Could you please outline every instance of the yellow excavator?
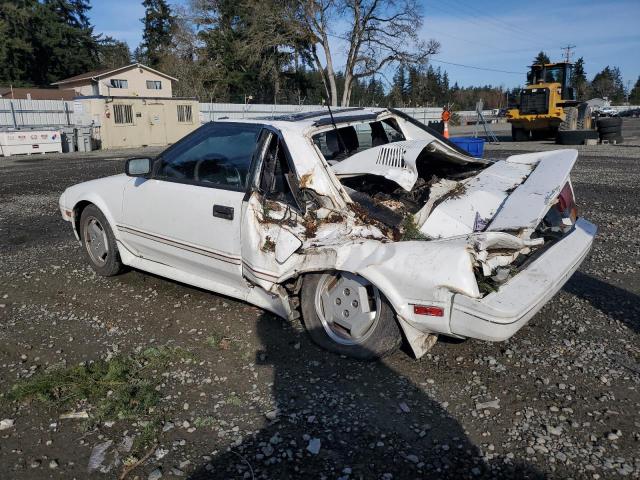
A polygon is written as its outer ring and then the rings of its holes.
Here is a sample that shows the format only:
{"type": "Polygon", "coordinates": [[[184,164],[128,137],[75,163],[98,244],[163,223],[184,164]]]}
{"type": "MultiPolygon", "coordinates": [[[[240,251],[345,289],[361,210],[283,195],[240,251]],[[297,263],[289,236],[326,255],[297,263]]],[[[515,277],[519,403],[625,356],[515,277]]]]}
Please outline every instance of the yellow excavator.
{"type": "Polygon", "coordinates": [[[557,138],[559,132],[575,131],[575,134],[564,134],[565,137],[578,137],[591,138],[592,114],[589,105],[576,100],[575,90],[571,85],[571,79],[574,65],[568,61],[559,63],[535,64],[530,67],[527,85],[520,93],[519,106],[507,111],[507,120],[512,126],[512,140],[517,141],[525,141],[531,139],[557,138]]]}

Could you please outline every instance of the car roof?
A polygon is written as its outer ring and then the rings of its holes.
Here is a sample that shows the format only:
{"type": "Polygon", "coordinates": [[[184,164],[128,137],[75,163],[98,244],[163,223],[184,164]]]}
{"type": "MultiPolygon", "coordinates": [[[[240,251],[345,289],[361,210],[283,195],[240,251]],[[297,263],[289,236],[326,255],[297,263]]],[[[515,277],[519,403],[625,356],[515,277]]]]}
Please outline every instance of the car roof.
{"type": "Polygon", "coordinates": [[[332,124],[334,119],[337,124],[359,121],[370,121],[374,120],[383,113],[390,113],[388,109],[382,108],[373,108],[354,107],[350,108],[332,108],[333,120],[328,109],[303,112],[293,112],[284,114],[247,119],[221,118],[215,122],[230,122],[253,123],[271,125],[279,129],[303,131],[313,127],[319,127],[332,124]]]}

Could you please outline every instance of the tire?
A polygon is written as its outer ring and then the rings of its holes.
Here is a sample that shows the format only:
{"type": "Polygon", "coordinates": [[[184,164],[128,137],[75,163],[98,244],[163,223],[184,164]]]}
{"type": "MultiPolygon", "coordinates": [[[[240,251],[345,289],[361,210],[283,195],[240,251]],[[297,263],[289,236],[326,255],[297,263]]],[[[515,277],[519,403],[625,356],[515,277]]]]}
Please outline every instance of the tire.
{"type": "Polygon", "coordinates": [[[598,128],[598,132],[602,135],[607,134],[620,134],[622,130],[621,126],[613,126],[611,127],[606,127],[598,128]]]}
{"type": "Polygon", "coordinates": [[[558,128],[559,131],[572,131],[577,130],[578,126],[578,107],[567,107],[562,110],[564,110],[565,118],[560,124],[558,128]]]}
{"type": "Polygon", "coordinates": [[[555,135],[551,128],[547,128],[549,129],[536,130],[532,130],[531,132],[531,136],[532,140],[544,140],[552,138],[555,138],[555,135]]]}
{"type": "Polygon", "coordinates": [[[80,236],[85,254],[90,265],[97,274],[106,277],[116,275],[123,271],[123,265],[120,259],[116,241],[111,228],[104,214],[94,205],[88,205],[82,212],[80,222],[80,236]]]}
{"type": "Polygon", "coordinates": [[[514,127],[512,125],[512,140],[516,142],[527,141],[529,140],[529,131],[522,128],[514,127]]]}
{"type": "Polygon", "coordinates": [[[598,140],[598,132],[594,130],[573,130],[571,131],[559,131],[556,139],[556,143],[562,145],[583,145],[586,139],[593,139],[598,140]]]}
{"type": "Polygon", "coordinates": [[[400,346],[403,338],[392,307],[377,288],[361,277],[347,272],[328,272],[319,274],[310,274],[305,276],[301,292],[301,306],[303,322],[312,340],[321,347],[329,351],[361,360],[375,360],[390,354],[400,346]],[[365,297],[369,305],[364,310],[359,301],[365,297]],[[351,323],[357,319],[362,320],[355,323],[351,323]],[[334,319],[339,320],[341,324],[336,323],[334,319]],[[347,328],[350,323],[352,328],[347,328]]]}
{"type": "Polygon", "coordinates": [[[578,110],[577,130],[583,130],[592,129],[593,125],[592,124],[592,111],[589,105],[585,103],[579,105],[578,110]]]}
{"type": "Polygon", "coordinates": [[[616,127],[621,128],[622,124],[622,118],[614,117],[607,118],[599,118],[597,121],[597,126],[598,130],[604,129],[608,129],[616,127]]]}

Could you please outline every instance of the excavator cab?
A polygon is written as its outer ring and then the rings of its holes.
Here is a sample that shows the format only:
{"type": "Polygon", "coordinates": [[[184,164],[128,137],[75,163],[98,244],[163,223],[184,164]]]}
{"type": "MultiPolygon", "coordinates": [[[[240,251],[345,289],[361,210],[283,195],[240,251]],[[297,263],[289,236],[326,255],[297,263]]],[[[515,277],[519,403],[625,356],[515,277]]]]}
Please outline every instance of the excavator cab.
{"type": "Polygon", "coordinates": [[[575,101],[575,92],[571,84],[571,80],[573,73],[573,64],[565,62],[560,63],[556,63],[540,65],[541,64],[532,65],[528,74],[528,85],[538,85],[555,83],[560,84],[561,92],[561,100],[575,101]]]}
{"type": "Polygon", "coordinates": [[[523,141],[533,139],[556,138],[559,131],[570,131],[591,129],[591,112],[586,103],[581,103],[576,100],[576,94],[572,84],[573,64],[568,62],[559,63],[539,64],[532,65],[527,76],[527,86],[521,90],[518,106],[507,111],[507,121],[512,124],[512,137],[514,141],[523,141]]]}

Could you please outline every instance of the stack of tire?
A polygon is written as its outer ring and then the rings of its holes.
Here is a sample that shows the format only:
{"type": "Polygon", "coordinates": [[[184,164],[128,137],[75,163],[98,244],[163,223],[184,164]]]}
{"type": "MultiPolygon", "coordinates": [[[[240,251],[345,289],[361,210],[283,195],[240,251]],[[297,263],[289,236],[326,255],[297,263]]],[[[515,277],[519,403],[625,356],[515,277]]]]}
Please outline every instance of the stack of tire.
{"type": "Polygon", "coordinates": [[[623,143],[622,128],[622,118],[616,117],[605,117],[597,119],[597,127],[599,138],[602,143],[606,143],[619,144],[623,143]]]}
{"type": "Polygon", "coordinates": [[[593,129],[591,110],[587,104],[583,103],[577,107],[564,107],[565,119],[559,126],[556,138],[556,143],[563,145],[581,145],[585,144],[587,140],[598,140],[598,132],[593,129]]]}

